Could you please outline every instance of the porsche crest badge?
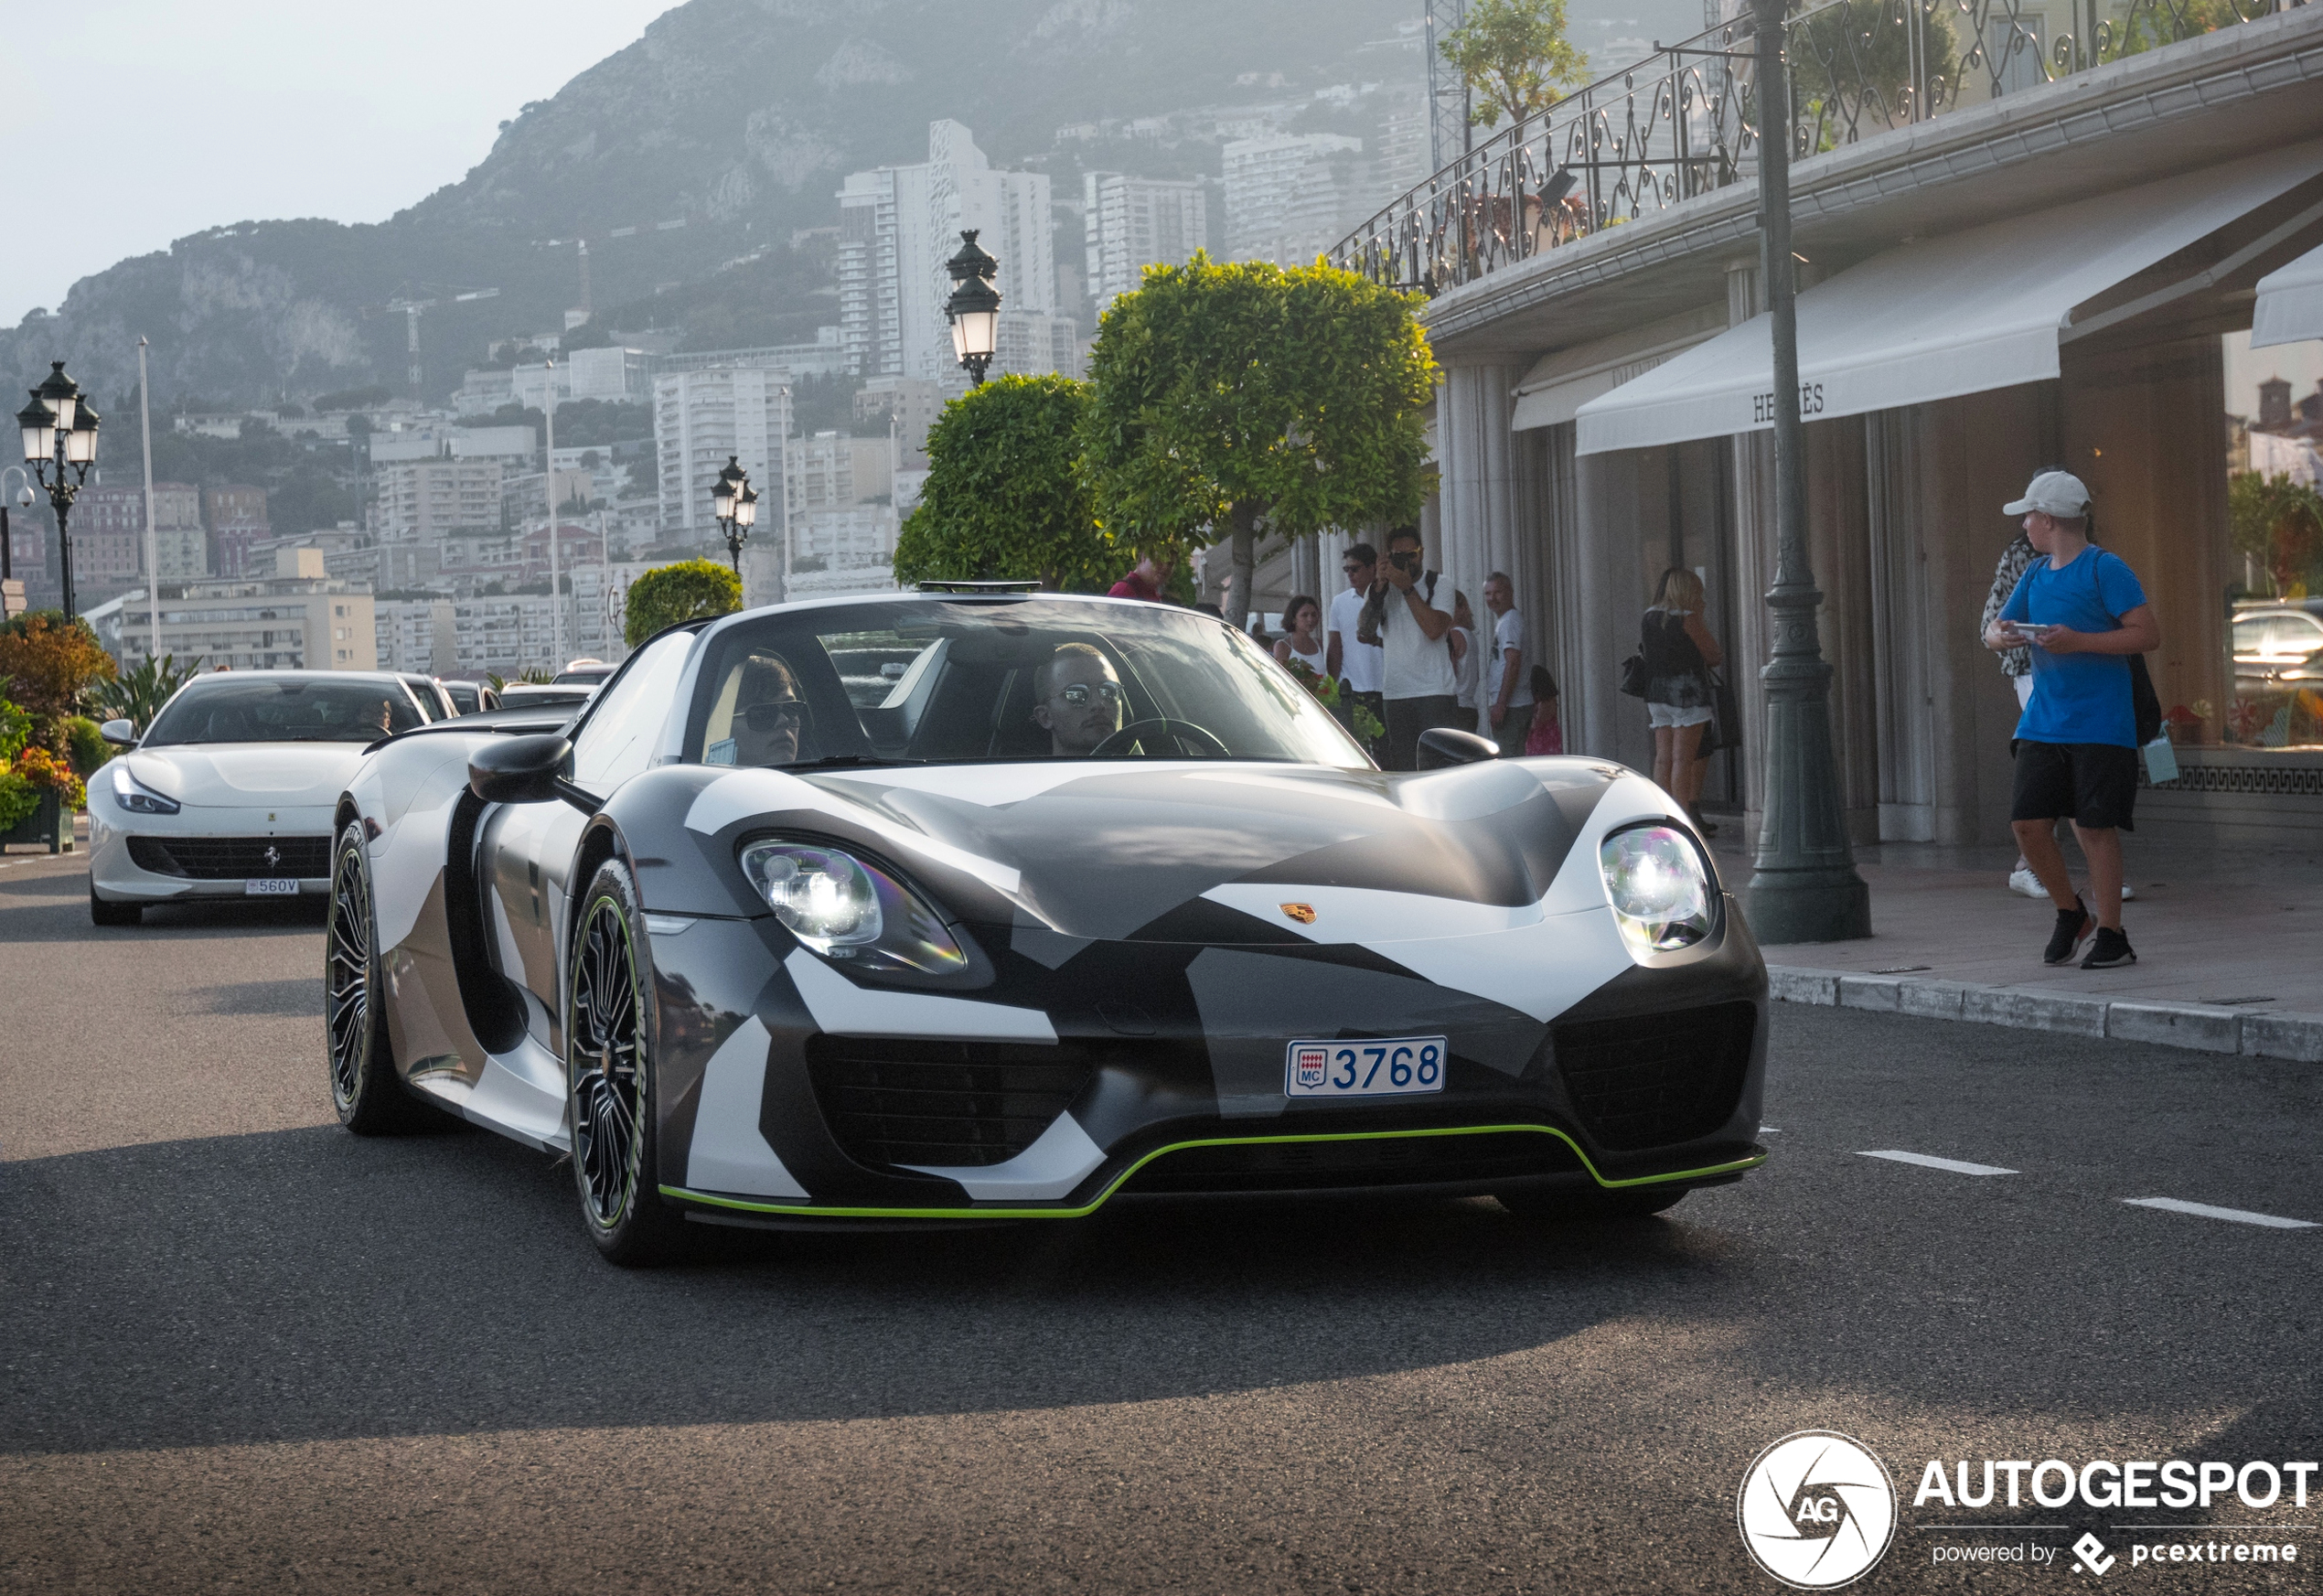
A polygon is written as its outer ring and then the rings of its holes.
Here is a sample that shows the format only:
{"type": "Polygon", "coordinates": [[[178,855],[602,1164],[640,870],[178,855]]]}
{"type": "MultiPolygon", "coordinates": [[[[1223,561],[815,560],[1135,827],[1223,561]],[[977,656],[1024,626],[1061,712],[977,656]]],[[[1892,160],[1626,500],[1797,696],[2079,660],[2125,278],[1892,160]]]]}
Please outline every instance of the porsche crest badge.
{"type": "Polygon", "coordinates": [[[1285,903],[1279,906],[1287,916],[1302,925],[1312,925],[1316,918],[1316,912],[1311,905],[1301,903],[1285,903]]]}

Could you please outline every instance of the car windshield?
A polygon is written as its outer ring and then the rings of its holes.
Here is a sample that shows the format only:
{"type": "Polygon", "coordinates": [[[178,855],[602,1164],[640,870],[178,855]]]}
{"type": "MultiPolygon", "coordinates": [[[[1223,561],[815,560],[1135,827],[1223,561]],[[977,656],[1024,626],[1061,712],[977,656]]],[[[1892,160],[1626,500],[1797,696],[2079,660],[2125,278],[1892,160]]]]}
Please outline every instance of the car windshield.
{"type": "Polygon", "coordinates": [[[216,675],[187,684],[160,713],[142,745],[313,741],[370,742],[387,734],[412,728],[423,723],[406,690],[399,683],[342,679],[257,679],[216,675]]]}
{"type": "Polygon", "coordinates": [[[1370,763],[1322,704],[1247,636],[1198,613],[1154,605],[1092,603],[1039,596],[1006,599],[898,599],[776,613],[724,629],[710,642],[689,712],[684,758],[711,765],[935,764],[1063,758],[1234,758],[1366,768],[1370,763]]]}

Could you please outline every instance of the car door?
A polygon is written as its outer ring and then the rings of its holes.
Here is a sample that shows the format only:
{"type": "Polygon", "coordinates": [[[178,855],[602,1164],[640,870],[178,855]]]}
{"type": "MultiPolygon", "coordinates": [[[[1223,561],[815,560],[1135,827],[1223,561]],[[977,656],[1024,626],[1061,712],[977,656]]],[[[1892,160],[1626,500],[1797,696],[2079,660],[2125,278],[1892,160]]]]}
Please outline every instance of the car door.
{"type": "MultiPolygon", "coordinates": [[[[529,1026],[537,1041],[561,1053],[562,944],[570,894],[586,885],[568,879],[588,815],[571,803],[553,802],[500,806],[486,819],[478,872],[487,884],[488,946],[498,969],[526,992],[529,1026]]],[[[651,764],[695,637],[688,632],[661,638],[632,659],[598,696],[573,733],[571,780],[601,799],[651,764]]]]}

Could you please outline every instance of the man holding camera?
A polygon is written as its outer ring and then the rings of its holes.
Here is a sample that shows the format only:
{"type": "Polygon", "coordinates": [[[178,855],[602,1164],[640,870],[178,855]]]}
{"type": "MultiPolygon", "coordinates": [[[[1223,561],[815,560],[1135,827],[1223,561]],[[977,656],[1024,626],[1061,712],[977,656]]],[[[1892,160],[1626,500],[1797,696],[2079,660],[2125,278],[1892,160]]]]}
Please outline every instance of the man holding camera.
{"type": "Polygon", "coordinates": [[[1384,717],[1386,729],[1386,768],[1408,771],[1417,768],[1417,738],[1427,729],[1461,725],[1455,673],[1449,637],[1452,621],[1449,611],[1433,606],[1440,573],[1421,569],[1421,540],[1417,529],[1399,528],[1388,535],[1388,554],[1378,569],[1378,579],[1366,600],[1357,635],[1365,641],[1376,640],[1382,648],[1384,717]]]}

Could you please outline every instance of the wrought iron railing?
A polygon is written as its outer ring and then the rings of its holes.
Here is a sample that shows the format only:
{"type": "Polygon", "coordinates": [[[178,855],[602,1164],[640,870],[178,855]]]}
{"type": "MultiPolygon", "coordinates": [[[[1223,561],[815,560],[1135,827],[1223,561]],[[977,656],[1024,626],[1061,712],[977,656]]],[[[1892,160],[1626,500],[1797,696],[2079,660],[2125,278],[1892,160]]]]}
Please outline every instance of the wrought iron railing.
{"type": "MultiPolygon", "coordinates": [[[[1505,127],[1368,220],[1331,252],[1334,262],[1383,283],[1434,294],[1754,175],[1760,128],[1752,24],[1748,13],[1570,94],[1549,109],[1505,127]]],[[[1793,14],[1786,22],[1793,157],[1803,158],[2233,24],[2323,0],[1834,0],[1793,14]]]]}

